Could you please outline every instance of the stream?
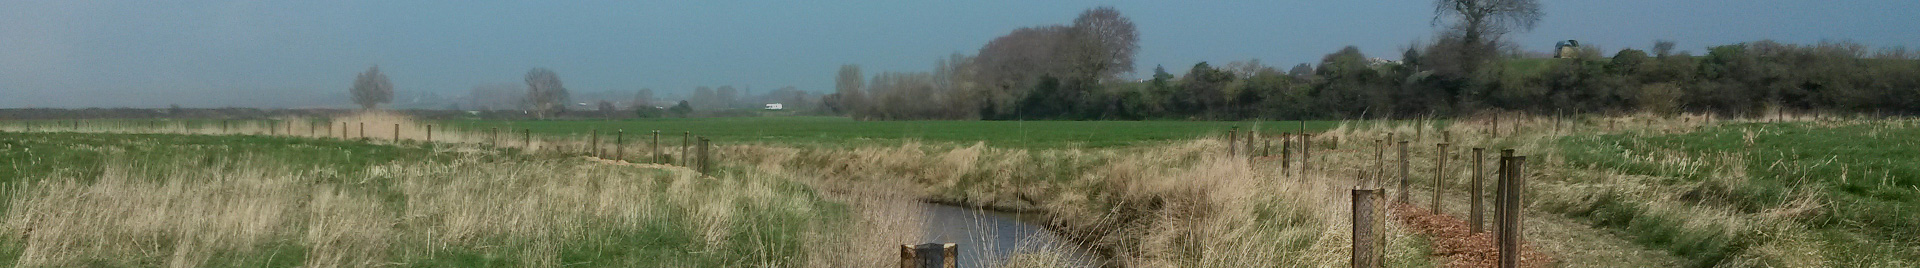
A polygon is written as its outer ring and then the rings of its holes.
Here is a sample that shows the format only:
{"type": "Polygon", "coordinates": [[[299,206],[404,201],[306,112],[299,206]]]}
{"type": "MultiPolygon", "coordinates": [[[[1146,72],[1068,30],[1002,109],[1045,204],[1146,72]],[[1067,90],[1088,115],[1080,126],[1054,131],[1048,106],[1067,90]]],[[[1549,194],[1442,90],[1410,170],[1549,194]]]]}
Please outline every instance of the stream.
{"type": "Polygon", "coordinates": [[[1088,249],[1043,228],[1044,217],[1032,214],[1011,213],[929,203],[921,203],[927,232],[924,237],[930,243],[957,243],[959,251],[959,267],[992,267],[1017,254],[1051,251],[1059,252],[1067,267],[1100,267],[1099,257],[1088,249]]]}

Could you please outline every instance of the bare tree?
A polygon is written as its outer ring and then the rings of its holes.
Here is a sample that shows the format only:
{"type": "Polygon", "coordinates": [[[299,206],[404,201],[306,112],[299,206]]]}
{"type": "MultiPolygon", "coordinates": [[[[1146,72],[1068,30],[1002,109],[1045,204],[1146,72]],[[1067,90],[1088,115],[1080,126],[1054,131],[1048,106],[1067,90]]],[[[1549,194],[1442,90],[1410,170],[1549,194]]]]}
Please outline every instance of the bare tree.
{"type": "Polygon", "coordinates": [[[981,101],[994,113],[1006,114],[1013,111],[1015,100],[1026,95],[1026,91],[1043,76],[1061,77],[1065,68],[1063,62],[1056,59],[1063,53],[1058,53],[1064,36],[1068,35],[1070,27],[1054,25],[1050,26],[1020,28],[1006,35],[995,38],[982,47],[975,59],[976,79],[985,92],[981,101]]]}
{"type": "Polygon", "coordinates": [[[514,107],[519,107],[525,104],[526,90],[523,86],[511,83],[502,83],[500,84],[483,85],[473,86],[468,94],[468,98],[471,108],[485,111],[499,109],[508,109],[514,107]]]}
{"type": "Polygon", "coordinates": [[[714,103],[716,103],[716,94],[712,88],[705,86],[697,86],[689,99],[692,105],[698,107],[705,107],[701,109],[712,109],[714,103]]]}
{"type": "Polygon", "coordinates": [[[726,110],[735,108],[740,94],[738,90],[729,85],[723,85],[716,89],[714,93],[714,103],[707,105],[715,110],[726,110]]]}
{"type": "Polygon", "coordinates": [[[569,96],[560,79],[555,72],[545,68],[535,68],[526,73],[525,80],[528,86],[528,95],[527,100],[532,104],[537,117],[544,118],[556,109],[563,109],[569,100],[569,96]]]}
{"type": "Polygon", "coordinates": [[[1070,29],[1074,33],[1072,45],[1078,46],[1072,52],[1076,62],[1072,64],[1078,74],[1089,75],[1099,79],[1111,79],[1120,74],[1133,72],[1133,57],[1138,48],[1138,31],[1130,19],[1122,15],[1110,5],[1087,10],[1078,16],[1070,29]]]}
{"type": "Polygon", "coordinates": [[[858,65],[847,64],[841,66],[838,71],[836,78],[836,93],[829,99],[831,108],[840,113],[849,113],[857,110],[865,104],[864,83],[865,79],[858,65]]]}
{"type": "Polygon", "coordinates": [[[392,102],[393,92],[392,86],[389,80],[384,74],[380,72],[377,66],[372,66],[366,71],[357,76],[353,85],[350,89],[353,101],[364,108],[370,110],[376,108],[379,104],[392,102]]]}
{"type": "Polygon", "coordinates": [[[634,98],[630,104],[629,103],[630,108],[639,109],[651,108],[655,107],[652,103],[654,96],[654,92],[649,88],[642,88],[636,93],[634,98]]]}
{"type": "Polygon", "coordinates": [[[1543,15],[1537,0],[1436,0],[1434,23],[1451,22],[1450,30],[1458,35],[1458,41],[1462,45],[1458,47],[1460,70],[1467,75],[1475,72],[1483,61],[1490,59],[1502,35],[1515,30],[1524,31],[1531,30],[1543,15]]]}

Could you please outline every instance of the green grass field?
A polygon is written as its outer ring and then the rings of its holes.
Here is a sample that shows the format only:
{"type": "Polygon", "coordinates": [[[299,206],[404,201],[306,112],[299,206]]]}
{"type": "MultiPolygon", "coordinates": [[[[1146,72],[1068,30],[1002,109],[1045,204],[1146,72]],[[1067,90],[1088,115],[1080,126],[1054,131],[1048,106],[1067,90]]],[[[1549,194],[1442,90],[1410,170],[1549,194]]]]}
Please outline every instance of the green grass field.
{"type": "MultiPolygon", "coordinates": [[[[663,140],[676,139],[684,130],[723,143],[756,142],[791,144],[833,143],[838,144],[887,144],[905,141],[969,143],[984,142],[993,147],[1024,148],[1113,147],[1192,139],[1204,135],[1223,135],[1231,128],[1238,127],[1242,132],[1255,127],[1266,133],[1299,132],[1302,125],[1296,121],[1258,122],[1172,121],[857,121],[842,117],[741,117],[729,118],[665,119],[610,121],[504,121],[462,120],[441,122],[457,129],[484,131],[491,128],[516,129],[530,129],[535,134],[558,134],[581,135],[597,129],[604,133],[622,129],[635,138],[660,129],[663,140]]],[[[1311,132],[1336,127],[1340,121],[1306,121],[1304,127],[1311,132]]]]}
{"type": "Polygon", "coordinates": [[[488,267],[564,266],[605,267],[737,267],[839,257],[808,250],[846,234],[846,206],[818,198],[809,188],[785,179],[736,170],[716,179],[653,168],[606,165],[576,158],[493,150],[462,150],[424,143],[382,144],[342,140],[260,136],[0,132],[0,183],[6,184],[3,230],[14,235],[0,237],[0,262],[24,266],[312,267],[317,266],[488,267]]]}
{"type": "Polygon", "coordinates": [[[1594,220],[1597,225],[1624,229],[1645,244],[1666,248],[1698,261],[1697,266],[1717,265],[1755,248],[1768,248],[1770,243],[1800,239],[1817,246],[1818,252],[1806,252],[1850,266],[1877,266],[1890,259],[1920,259],[1914,251],[1920,244],[1909,239],[1920,235],[1920,164],[1920,146],[1913,137],[1920,137],[1920,127],[1899,122],[1847,123],[1832,126],[1810,123],[1720,125],[1684,134],[1654,135],[1623,134],[1564,138],[1559,142],[1568,165],[1650,178],[1650,192],[1663,192],[1679,204],[1727,213],[1734,220],[1710,224],[1723,226],[1703,228],[1684,219],[1698,215],[1654,213],[1654,208],[1627,191],[1597,195],[1587,204],[1553,209],[1594,220]],[[1773,222],[1810,229],[1810,233],[1742,225],[1767,225],[1773,222]]]}

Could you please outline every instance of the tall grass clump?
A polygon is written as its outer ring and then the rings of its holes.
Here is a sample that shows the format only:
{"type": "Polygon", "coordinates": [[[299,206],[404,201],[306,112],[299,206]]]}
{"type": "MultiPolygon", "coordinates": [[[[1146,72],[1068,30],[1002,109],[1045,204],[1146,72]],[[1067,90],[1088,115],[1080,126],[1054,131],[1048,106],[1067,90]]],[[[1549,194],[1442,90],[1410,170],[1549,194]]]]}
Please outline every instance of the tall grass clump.
{"type": "MultiPolygon", "coordinates": [[[[725,147],[721,155],[750,167],[814,177],[828,191],[901,184],[912,197],[925,201],[1010,211],[1040,212],[1050,218],[1049,228],[1104,254],[1117,264],[1129,266],[1309,266],[1336,265],[1345,261],[1341,210],[1328,210],[1342,200],[1333,194],[1340,187],[1319,179],[1283,176],[1268,168],[1254,169],[1245,158],[1224,156],[1225,141],[1207,139],[1162,145],[1111,149],[1013,149],[989,147],[983,144],[957,145],[907,143],[901,146],[844,148],[825,146],[747,145],[725,147]]],[[[1050,263],[1044,255],[1014,258],[1012,265],[1026,267],[1050,263]]]]}
{"type": "Polygon", "coordinates": [[[1594,225],[1624,229],[1644,244],[1664,248],[1693,260],[1695,266],[1905,266],[1920,258],[1920,245],[1903,238],[1920,235],[1920,217],[1912,213],[1920,204],[1914,197],[1920,193],[1920,169],[1907,163],[1920,159],[1909,136],[1920,133],[1909,121],[1804,121],[1785,123],[1731,123],[1678,133],[1635,133],[1564,138],[1556,141],[1569,168],[1567,179],[1543,204],[1548,210],[1593,220],[1594,225]]]}
{"type": "Polygon", "coordinates": [[[275,138],[225,139],[221,142],[170,144],[155,140],[199,141],[201,137],[104,134],[6,134],[0,142],[23,152],[5,155],[3,169],[23,177],[6,183],[4,220],[0,260],[22,266],[321,267],[357,266],[496,267],[810,266],[815,267],[872,266],[886,256],[820,248],[857,248],[857,242],[887,240],[862,231],[889,228],[858,217],[848,204],[830,200],[806,186],[773,174],[739,171],[705,176],[683,169],[633,166],[572,158],[505,157],[405,146],[368,145],[381,150],[331,149],[324,146],[337,142],[275,138]],[[258,146],[278,146],[284,150],[253,150],[258,146]],[[432,157],[393,159],[413,153],[432,157]],[[71,158],[97,161],[60,161],[71,158]]]}

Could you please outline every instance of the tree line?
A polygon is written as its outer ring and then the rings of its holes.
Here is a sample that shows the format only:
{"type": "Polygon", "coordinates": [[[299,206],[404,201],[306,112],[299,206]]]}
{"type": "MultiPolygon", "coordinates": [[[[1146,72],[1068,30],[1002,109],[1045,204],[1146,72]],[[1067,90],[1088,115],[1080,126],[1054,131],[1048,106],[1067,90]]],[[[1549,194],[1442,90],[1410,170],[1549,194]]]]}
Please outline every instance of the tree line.
{"type": "Polygon", "coordinates": [[[1184,119],[1206,120],[1448,117],[1491,111],[1517,111],[1541,114],[1564,113],[1712,113],[1730,116],[1754,116],[1780,110],[1920,114],[1920,58],[1900,46],[1875,50],[1853,42],[1824,42],[1800,45],[1765,40],[1708,47],[1703,56],[1676,50],[1676,43],[1656,40],[1648,50],[1620,49],[1607,56],[1599,47],[1585,46],[1559,58],[1531,55],[1503,38],[1506,33],[1530,30],[1539,19],[1538,3],[1522,0],[1485,1],[1437,0],[1435,21],[1444,23],[1429,45],[1409,45],[1396,61],[1367,56],[1351,45],[1324,56],[1319,62],[1298,64],[1284,70],[1252,60],[1216,65],[1200,61],[1178,76],[1157,65],[1145,80],[1120,79],[1120,75],[1132,72],[1138,36],[1131,21],[1108,6],[1086,10],[1072,24],[1020,28],[989,42],[974,55],[955,54],[937,60],[931,72],[885,72],[865,77],[857,65],[843,65],[837,74],[835,92],[821,98],[822,109],[864,120],[962,119],[1006,120],[1019,119],[1093,120],[1184,119]]]}

